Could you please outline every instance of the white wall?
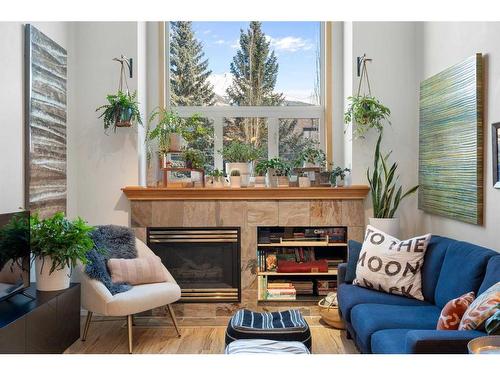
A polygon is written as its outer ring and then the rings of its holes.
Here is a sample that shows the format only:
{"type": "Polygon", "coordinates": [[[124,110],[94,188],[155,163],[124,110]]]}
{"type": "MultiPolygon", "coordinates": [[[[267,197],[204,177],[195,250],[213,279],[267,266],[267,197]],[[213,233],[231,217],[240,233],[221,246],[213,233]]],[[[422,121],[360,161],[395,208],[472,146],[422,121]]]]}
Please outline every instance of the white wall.
{"type": "MultiPolygon", "coordinates": [[[[391,110],[391,118],[392,126],[385,126],[382,150],[393,151],[392,160],[399,163],[400,182],[407,188],[418,184],[418,83],[416,77],[416,24],[411,22],[354,22],[345,24],[344,35],[344,44],[345,98],[357,91],[359,79],[357,75],[356,57],[366,53],[367,57],[374,60],[367,65],[373,95],[391,110]]],[[[367,184],[366,169],[373,166],[373,155],[378,134],[373,131],[363,139],[353,139],[350,133],[346,134],[346,162],[352,158],[352,184],[367,184]]],[[[401,220],[401,237],[413,235],[417,232],[416,218],[417,208],[416,194],[402,203],[397,214],[401,220]]],[[[371,199],[367,198],[365,206],[365,218],[372,216],[371,199]]]]}
{"type": "MultiPolygon", "coordinates": [[[[1,156],[0,161],[0,213],[5,212],[15,211],[24,206],[24,75],[24,23],[16,22],[0,22],[0,82],[2,82],[2,90],[0,90],[0,126],[1,130],[0,143],[1,156]]],[[[67,49],[69,40],[68,24],[63,22],[41,22],[32,24],[62,46],[67,49]]],[[[68,166],[68,185],[72,185],[73,177],[68,166]]],[[[74,209],[72,202],[68,200],[68,210],[74,209]]],[[[70,125],[71,118],[68,118],[68,133],[71,132],[70,125]]]]}
{"type": "Polygon", "coordinates": [[[483,245],[500,251],[498,232],[500,225],[500,190],[492,188],[491,123],[500,121],[500,46],[499,42],[500,28],[500,22],[490,23],[484,22],[478,23],[462,22],[458,23],[427,22],[417,25],[418,35],[418,76],[419,82],[458,62],[478,52],[484,53],[485,59],[484,69],[485,73],[486,94],[484,123],[485,137],[484,141],[486,160],[484,172],[485,176],[485,226],[472,225],[441,217],[420,212],[419,227],[421,231],[427,231],[483,245]]]}
{"type": "MultiPolygon", "coordinates": [[[[122,186],[139,184],[139,164],[137,130],[133,128],[119,128],[115,134],[111,130],[108,136],[104,134],[102,119],[98,119],[95,109],[105,103],[106,95],[118,91],[119,64],[111,59],[123,54],[134,59],[134,78],[129,80],[129,86],[132,91],[137,89],[137,67],[139,67],[140,75],[144,76],[144,61],[138,61],[138,35],[143,33],[136,22],[84,22],[72,24],[74,35],[74,69],[75,73],[72,77],[75,86],[74,103],[72,110],[77,142],[71,152],[76,154],[77,161],[78,185],[77,214],[86,219],[91,225],[106,224],[129,225],[129,202],[121,191],[122,186]]],[[[146,97],[139,93],[141,101],[146,97]]],[[[141,45],[141,51],[145,48],[141,45]]]]}

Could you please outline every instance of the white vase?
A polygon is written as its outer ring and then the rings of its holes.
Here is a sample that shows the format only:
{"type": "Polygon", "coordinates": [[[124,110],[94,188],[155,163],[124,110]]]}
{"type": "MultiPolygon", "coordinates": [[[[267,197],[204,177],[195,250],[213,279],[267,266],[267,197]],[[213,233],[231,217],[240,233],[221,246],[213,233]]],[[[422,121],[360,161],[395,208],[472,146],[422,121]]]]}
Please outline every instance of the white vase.
{"type": "Polygon", "coordinates": [[[230,184],[231,188],[240,188],[241,186],[241,176],[230,176],[230,184]]]}
{"type": "Polygon", "coordinates": [[[311,186],[311,182],[309,178],[310,177],[299,177],[298,179],[299,187],[306,188],[311,186]]]}
{"type": "Polygon", "coordinates": [[[396,238],[399,238],[400,232],[400,222],[399,218],[369,218],[370,225],[396,238]]]}
{"type": "Polygon", "coordinates": [[[344,187],[345,185],[345,180],[340,177],[336,177],[336,187],[344,187]]]}
{"type": "Polygon", "coordinates": [[[254,188],[255,187],[266,187],[266,177],[264,176],[255,176],[254,188]]]}
{"type": "Polygon", "coordinates": [[[240,162],[236,163],[226,163],[226,175],[231,176],[231,171],[233,170],[237,170],[240,172],[241,182],[241,186],[245,187],[248,186],[250,176],[251,164],[252,163],[246,162],[240,162]]]}
{"type": "Polygon", "coordinates": [[[69,288],[70,282],[70,268],[67,266],[62,269],[57,269],[49,275],[49,273],[52,267],[52,259],[47,256],[42,258],[38,256],[35,260],[36,278],[37,286],[37,290],[44,291],[52,291],[61,290],[69,288]]]}
{"type": "Polygon", "coordinates": [[[180,152],[182,149],[184,141],[182,135],[177,133],[173,133],[169,135],[169,151],[176,152],[180,152]]]}

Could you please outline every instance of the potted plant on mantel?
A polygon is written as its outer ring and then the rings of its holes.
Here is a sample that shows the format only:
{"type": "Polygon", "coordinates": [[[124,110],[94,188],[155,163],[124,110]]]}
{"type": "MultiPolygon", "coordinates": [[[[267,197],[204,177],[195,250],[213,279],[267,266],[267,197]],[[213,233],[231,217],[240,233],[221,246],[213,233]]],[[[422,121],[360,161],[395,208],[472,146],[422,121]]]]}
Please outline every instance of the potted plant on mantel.
{"type": "Polygon", "coordinates": [[[381,154],[380,148],[382,137],[382,133],[380,133],[375,150],[373,171],[370,175],[370,169],[367,170],[367,176],[371,190],[374,217],[368,219],[371,225],[395,237],[399,237],[399,218],[393,217],[401,202],[404,198],[417,191],[418,185],[415,186],[403,193],[402,187],[398,186],[397,163],[393,163],[389,169],[387,161],[391,153],[384,155],[381,154]]]}
{"type": "Polygon", "coordinates": [[[50,217],[41,220],[37,213],[30,217],[30,242],[31,250],[34,256],[36,273],[37,289],[41,291],[51,291],[69,288],[71,271],[79,262],[85,265],[88,261],[86,256],[88,252],[94,248],[94,243],[89,234],[94,228],[86,224],[84,220],[80,218],[71,221],[64,217],[63,212],[59,212],[50,217]]]}
{"type": "Polygon", "coordinates": [[[237,169],[233,169],[231,170],[230,179],[230,184],[231,188],[240,188],[241,186],[241,175],[239,170],[237,169]]]}
{"type": "Polygon", "coordinates": [[[324,151],[319,148],[319,143],[315,142],[307,146],[299,153],[297,162],[297,166],[300,166],[304,168],[319,167],[324,167],[326,161],[326,157],[324,151]]]}
{"type": "Polygon", "coordinates": [[[291,171],[290,165],[278,157],[272,159],[268,161],[268,173],[269,185],[272,187],[289,187],[289,175],[291,171]]]}
{"type": "Polygon", "coordinates": [[[118,93],[107,95],[108,104],[103,105],[97,108],[95,112],[105,110],[100,114],[99,118],[103,118],[105,134],[110,127],[113,127],[115,133],[117,127],[131,127],[134,123],[138,123],[142,125],[142,121],[136,98],[136,91],[132,95],[128,92],[118,91],[118,93]]]}
{"type": "Polygon", "coordinates": [[[212,170],[207,173],[210,180],[209,186],[216,188],[220,188],[224,187],[224,173],[218,169],[213,169],[215,170],[212,170]]]}
{"type": "Polygon", "coordinates": [[[350,173],[350,169],[348,168],[342,168],[338,166],[333,169],[331,173],[330,178],[331,186],[334,187],[344,187],[345,185],[345,178],[348,173],[350,173]]]}
{"type": "Polygon", "coordinates": [[[240,173],[242,186],[247,186],[249,181],[249,177],[251,173],[251,162],[252,162],[258,159],[262,152],[252,145],[238,141],[232,141],[226,146],[224,146],[222,151],[219,151],[226,163],[226,174],[230,176],[233,169],[237,169],[240,173]]]}
{"type": "Polygon", "coordinates": [[[261,160],[256,163],[255,168],[255,175],[256,173],[254,185],[256,187],[266,187],[266,174],[268,170],[268,161],[266,160],[261,160]]]}
{"type": "Polygon", "coordinates": [[[200,169],[204,168],[205,160],[205,155],[199,150],[191,148],[186,148],[182,153],[182,158],[185,162],[186,168],[193,169],[200,169]]]}

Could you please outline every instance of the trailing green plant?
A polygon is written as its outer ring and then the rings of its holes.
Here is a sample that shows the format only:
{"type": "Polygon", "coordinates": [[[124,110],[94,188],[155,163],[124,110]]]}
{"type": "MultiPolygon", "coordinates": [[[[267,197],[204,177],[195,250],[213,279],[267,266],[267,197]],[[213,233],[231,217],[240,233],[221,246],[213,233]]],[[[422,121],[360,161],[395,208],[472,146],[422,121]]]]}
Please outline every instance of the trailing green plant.
{"type": "Polygon", "coordinates": [[[368,168],[367,172],[367,176],[371,190],[373,209],[375,218],[393,218],[401,202],[404,198],[417,191],[419,185],[415,186],[403,193],[402,186],[398,185],[399,175],[396,175],[398,165],[395,161],[389,168],[387,162],[391,152],[384,155],[381,154],[380,148],[382,137],[382,133],[380,133],[377,143],[374,156],[374,168],[372,174],[368,168]]]}
{"type": "Polygon", "coordinates": [[[330,176],[330,180],[332,184],[336,184],[336,180],[339,176],[341,179],[342,180],[344,180],[347,174],[351,172],[352,171],[348,168],[344,168],[337,166],[331,172],[330,176]]]}
{"type": "Polygon", "coordinates": [[[96,112],[103,110],[103,111],[98,118],[103,118],[105,133],[111,126],[116,133],[116,127],[123,126],[129,126],[135,123],[143,124],[138,105],[140,105],[136,99],[137,93],[130,94],[129,92],[118,91],[117,94],[111,94],[106,96],[108,103],[97,108],[96,112]]]}
{"type": "Polygon", "coordinates": [[[152,143],[156,140],[158,144],[158,151],[162,154],[168,152],[170,144],[170,134],[178,134],[189,143],[195,141],[208,135],[207,129],[202,118],[199,114],[195,114],[187,118],[182,118],[174,111],[168,110],[164,108],[157,107],[152,112],[148,120],[148,127],[146,137],[147,156],[149,161],[152,155],[152,143]],[[151,124],[157,120],[156,124],[152,129],[151,124]]]}
{"type": "Polygon", "coordinates": [[[229,163],[237,163],[239,162],[244,163],[253,161],[258,159],[262,154],[262,150],[255,148],[252,144],[245,143],[238,141],[232,141],[226,146],[224,146],[222,151],[219,151],[225,161],[229,163]]]}
{"type": "Polygon", "coordinates": [[[216,168],[208,172],[207,175],[212,177],[217,178],[224,177],[224,172],[216,168]]]}
{"type": "Polygon", "coordinates": [[[229,175],[234,176],[239,176],[241,175],[239,170],[237,169],[233,169],[232,171],[231,169],[231,174],[229,175]]]}
{"type": "Polygon", "coordinates": [[[67,266],[73,269],[80,262],[84,265],[88,263],[86,254],[94,248],[94,243],[89,234],[94,230],[94,227],[88,225],[83,219],[79,217],[73,220],[68,220],[61,211],[52,216],[41,220],[37,213],[31,216],[30,221],[30,239],[31,251],[35,257],[50,257],[52,261],[52,265],[49,274],[57,270],[63,269],[67,266]]]}
{"type": "Polygon", "coordinates": [[[364,138],[365,134],[371,129],[375,128],[378,132],[382,132],[384,126],[384,122],[391,124],[389,120],[390,113],[390,109],[385,106],[376,98],[370,95],[357,95],[348,97],[349,104],[344,115],[344,122],[348,124],[352,123],[353,127],[353,134],[355,138],[364,138]]]}
{"type": "Polygon", "coordinates": [[[255,172],[257,176],[265,176],[268,170],[269,166],[268,160],[260,160],[256,163],[255,168],[255,172]]]}
{"type": "Polygon", "coordinates": [[[205,164],[205,155],[200,150],[196,149],[188,148],[189,149],[185,149],[182,153],[182,158],[185,162],[186,163],[186,167],[196,169],[200,169],[204,168],[205,164]]]}
{"type": "Polygon", "coordinates": [[[14,261],[15,265],[22,266],[19,258],[23,256],[23,254],[29,254],[29,217],[24,213],[19,213],[14,215],[13,215],[9,222],[0,228],[0,270],[10,261],[14,261]]]}
{"type": "Polygon", "coordinates": [[[319,144],[316,142],[313,144],[307,145],[304,149],[300,151],[295,165],[300,166],[304,163],[310,163],[321,167],[325,166],[326,158],[324,151],[319,148],[319,144]]]}
{"type": "Polygon", "coordinates": [[[277,176],[289,176],[289,173],[290,175],[292,169],[289,163],[285,162],[285,161],[278,157],[271,159],[268,162],[268,169],[273,169],[274,171],[274,175],[277,176]]]}

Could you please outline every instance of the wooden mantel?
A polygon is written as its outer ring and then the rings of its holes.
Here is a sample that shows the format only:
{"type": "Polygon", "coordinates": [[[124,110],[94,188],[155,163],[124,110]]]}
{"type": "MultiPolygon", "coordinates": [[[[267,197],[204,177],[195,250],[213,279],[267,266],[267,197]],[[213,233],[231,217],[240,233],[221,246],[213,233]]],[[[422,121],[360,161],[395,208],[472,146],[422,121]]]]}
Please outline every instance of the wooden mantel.
{"type": "Polygon", "coordinates": [[[351,185],[353,186],[339,188],[323,187],[299,188],[300,187],[277,188],[175,188],[153,187],[129,186],[121,188],[129,200],[136,201],[180,200],[338,200],[360,200],[365,198],[369,191],[369,187],[364,185],[351,185]]]}

